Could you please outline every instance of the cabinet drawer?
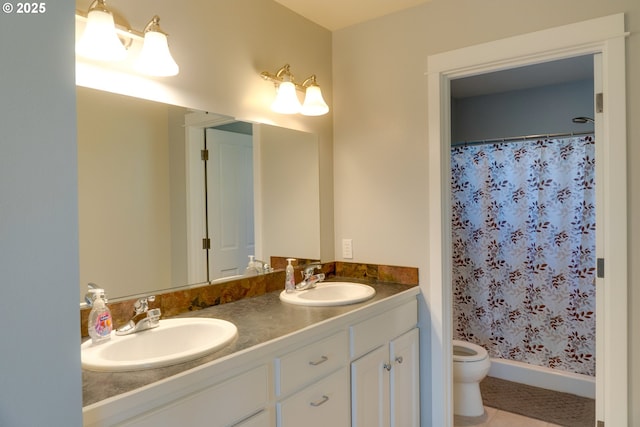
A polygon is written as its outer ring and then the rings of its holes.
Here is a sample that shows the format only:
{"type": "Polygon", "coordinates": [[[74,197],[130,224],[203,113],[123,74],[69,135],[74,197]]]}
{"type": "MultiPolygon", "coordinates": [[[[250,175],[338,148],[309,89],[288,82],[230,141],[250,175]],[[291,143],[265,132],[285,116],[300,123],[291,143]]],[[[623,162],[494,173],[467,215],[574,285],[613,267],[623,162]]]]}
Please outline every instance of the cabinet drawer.
{"type": "Polygon", "coordinates": [[[346,366],[333,374],[302,390],[283,401],[277,404],[278,427],[328,427],[348,427],[350,423],[349,375],[346,366]]]}
{"type": "Polygon", "coordinates": [[[183,425],[192,427],[203,426],[227,426],[252,414],[258,412],[266,406],[269,397],[268,384],[268,369],[265,364],[221,383],[157,409],[130,420],[120,425],[136,427],[178,426],[183,425]]]}
{"type": "Polygon", "coordinates": [[[275,360],[276,384],[276,396],[282,396],[290,393],[348,364],[347,331],[342,331],[327,338],[291,352],[275,360]]]}
{"type": "Polygon", "coordinates": [[[359,357],[416,326],[417,322],[417,300],[413,299],[401,306],[383,313],[379,315],[350,327],[350,348],[351,358],[354,359],[359,357]]]}

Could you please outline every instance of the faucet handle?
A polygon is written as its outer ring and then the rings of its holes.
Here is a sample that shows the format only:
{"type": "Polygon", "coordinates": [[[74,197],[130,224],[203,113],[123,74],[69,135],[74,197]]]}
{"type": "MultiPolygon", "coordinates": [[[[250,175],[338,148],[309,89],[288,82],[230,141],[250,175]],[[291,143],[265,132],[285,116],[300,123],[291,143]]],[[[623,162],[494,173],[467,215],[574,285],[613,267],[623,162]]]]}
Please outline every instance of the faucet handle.
{"type": "Polygon", "coordinates": [[[155,309],[148,310],[147,314],[147,318],[148,318],[152,321],[156,321],[160,319],[161,314],[161,310],[159,308],[155,308],[155,309]]]}
{"type": "Polygon", "coordinates": [[[148,309],[148,303],[151,302],[155,301],[155,297],[154,295],[150,295],[150,296],[143,297],[138,299],[134,304],[134,310],[135,314],[139,314],[147,311],[148,309]]]}
{"type": "Polygon", "coordinates": [[[314,272],[317,269],[321,269],[321,264],[313,264],[306,266],[303,273],[305,278],[307,278],[311,276],[314,272]]]}

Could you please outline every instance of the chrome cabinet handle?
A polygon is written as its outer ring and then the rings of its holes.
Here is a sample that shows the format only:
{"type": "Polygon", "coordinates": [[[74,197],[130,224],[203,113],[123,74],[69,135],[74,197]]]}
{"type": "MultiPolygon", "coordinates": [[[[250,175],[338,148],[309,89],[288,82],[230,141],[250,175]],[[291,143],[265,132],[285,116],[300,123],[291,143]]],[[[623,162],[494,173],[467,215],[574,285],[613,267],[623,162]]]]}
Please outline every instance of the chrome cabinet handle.
{"type": "Polygon", "coordinates": [[[401,356],[397,356],[395,359],[395,361],[399,364],[401,364],[403,361],[403,357],[401,356]]]}
{"type": "Polygon", "coordinates": [[[388,371],[390,371],[392,367],[390,363],[384,363],[382,367],[388,371]]]}
{"type": "Polygon", "coordinates": [[[328,361],[328,357],[323,355],[319,360],[315,361],[311,361],[310,360],[309,365],[316,366],[321,364],[327,361],[328,361]]]}
{"type": "Polygon", "coordinates": [[[321,400],[316,402],[310,402],[310,405],[314,407],[318,407],[322,405],[328,401],[329,399],[330,398],[326,395],[323,395],[321,400]]]}

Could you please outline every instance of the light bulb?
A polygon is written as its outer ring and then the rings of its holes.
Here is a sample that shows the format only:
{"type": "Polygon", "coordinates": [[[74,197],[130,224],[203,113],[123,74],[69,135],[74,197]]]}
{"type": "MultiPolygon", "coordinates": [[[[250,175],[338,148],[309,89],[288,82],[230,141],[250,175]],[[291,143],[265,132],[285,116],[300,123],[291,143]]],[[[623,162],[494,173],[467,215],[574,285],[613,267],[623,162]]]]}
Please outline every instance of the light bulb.
{"type": "Polygon", "coordinates": [[[111,61],[119,61],[124,59],[127,53],[126,49],[118,37],[116,33],[114,20],[112,15],[109,11],[96,9],[88,11],[86,26],[83,34],[76,45],[76,53],[80,55],[94,60],[111,61]]]}
{"type": "Polygon", "coordinates": [[[295,114],[301,111],[301,105],[297,97],[295,85],[292,82],[286,81],[279,84],[276,97],[270,108],[275,112],[283,114],[295,114]]]}
{"type": "Polygon", "coordinates": [[[179,67],[173,58],[169,50],[167,37],[164,33],[155,31],[147,31],[144,36],[144,43],[139,57],[134,66],[136,70],[142,73],[153,76],[172,76],[179,74],[179,67]]]}
{"type": "Polygon", "coordinates": [[[300,112],[304,115],[313,116],[317,116],[326,114],[329,110],[328,106],[324,100],[319,86],[315,85],[310,85],[312,86],[307,87],[306,92],[305,99],[300,112]]]}

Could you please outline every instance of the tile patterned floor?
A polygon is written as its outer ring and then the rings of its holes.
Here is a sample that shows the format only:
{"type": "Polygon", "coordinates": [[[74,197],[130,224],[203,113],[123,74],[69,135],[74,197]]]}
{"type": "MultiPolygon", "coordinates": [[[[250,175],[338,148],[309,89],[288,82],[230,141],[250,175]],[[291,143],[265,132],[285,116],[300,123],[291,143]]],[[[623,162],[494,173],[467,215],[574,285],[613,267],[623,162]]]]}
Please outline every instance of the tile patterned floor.
{"type": "Polygon", "coordinates": [[[478,417],[470,417],[454,416],[454,426],[457,427],[561,427],[559,425],[526,417],[489,407],[485,407],[485,415],[478,417]]]}

